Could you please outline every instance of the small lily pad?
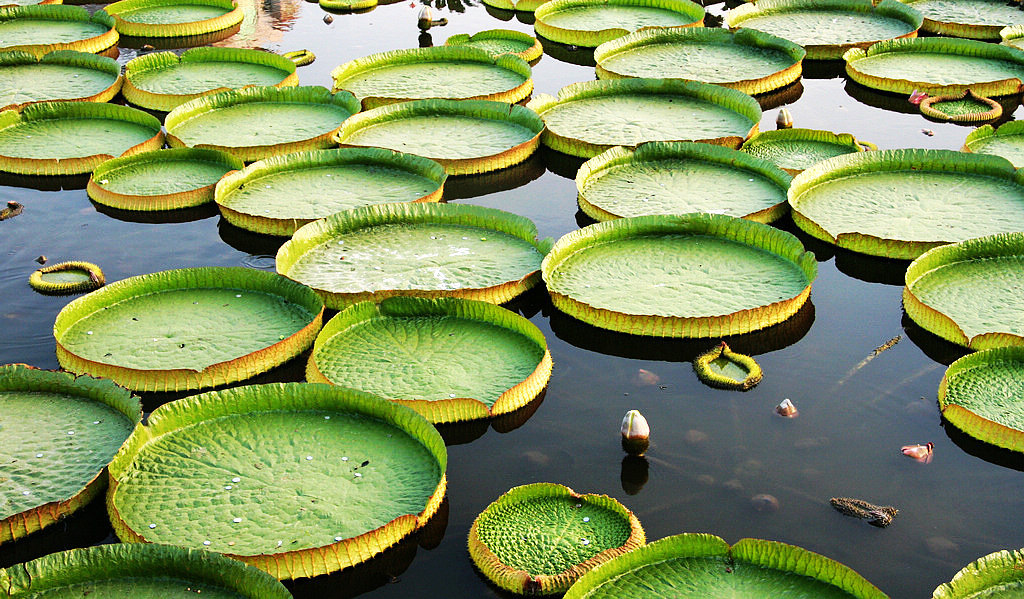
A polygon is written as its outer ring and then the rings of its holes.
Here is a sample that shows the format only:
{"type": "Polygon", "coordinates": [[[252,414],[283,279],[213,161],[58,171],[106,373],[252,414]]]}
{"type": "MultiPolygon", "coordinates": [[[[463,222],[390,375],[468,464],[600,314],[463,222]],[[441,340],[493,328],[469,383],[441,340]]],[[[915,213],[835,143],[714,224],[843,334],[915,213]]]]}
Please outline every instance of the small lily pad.
{"type": "Polygon", "coordinates": [[[33,272],[29,279],[30,285],[38,292],[49,295],[63,295],[79,293],[96,289],[105,285],[105,278],[103,272],[97,265],[82,261],[67,261],[40,268],[33,272]]]}
{"type": "Polygon", "coordinates": [[[543,53],[543,49],[539,41],[534,37],[519,31],[504,29],[483,30],[473,35],[465,34],[458,34],[450,37],[446,40],[445,45],[452,46],[469,46],[482,49],[494,55],[512,54],[528,62],[532,62],[539,59],[543,53]]]}
{"type": "Polygon", "coordinates": [[[1013,346],[981,350],[958,359],[948,367],[939,386],[938,397],[940,410],[945,420],[968,435],[983,442],[1015,452],[1024,452],[1024,410],[1020,398],[1024,392],[1024,347],[1013,346]]]}
{"type": "Polygon", "coordinates": [[[754,359],[749,356],[732,351],[724,341],[712,349],[697,356],[693,362],[694,369],[701,381],[710,386],[720,388],[746,391],[754,387],[762,378],[763,374],[761,369],[754,359]]]}
{"type": "Polygon", "coordinates": [[[1003,110],[1001,104],[989,98],[978,96],[968,89],[961,93],[948,96],[931,96],[925,99],[920,103],[919,108],[922,114],[936,120],[966,123],[977,123],[994,120],[1002,116],[1003,110]]]}

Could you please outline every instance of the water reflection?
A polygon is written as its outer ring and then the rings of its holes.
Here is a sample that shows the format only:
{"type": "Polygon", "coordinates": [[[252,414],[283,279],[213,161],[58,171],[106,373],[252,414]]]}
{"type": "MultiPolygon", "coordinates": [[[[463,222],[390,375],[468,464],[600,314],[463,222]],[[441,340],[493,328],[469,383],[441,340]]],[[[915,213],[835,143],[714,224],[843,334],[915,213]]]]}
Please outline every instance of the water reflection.
{"type": "Polygon", "coordinates": [[[835,264],[840,271],[847,275],[865,282],[897,286],[903,286],[905,282],[905,272],[911,261],[892,259],[854,252],[843,248],[835,247],[835,264]]]}
{"type": "Polygon", "coordinates": [[[564,178],[574,181],[580,166],[588,159],[580,157],[568,155],[549,148],[546,146],[541,146],[537,153],[541,158],[544,164],[548,170],[564,178]]]}
{"type": "Polygon", "coordinates": [[[904,310],[902,314],[901,324],[908,338],[928,357],[934,361],[947,366],[956,360],[972,352],[968,348],[958,345],[940,337],[922,328],[909,317],[904,310]]]}
{"type": "Polygon", "coordinates": [[[24,175],[0,172],[0,186],[9,187],[14,187],[44,191],[79,190],[86,189],[90,174],[49,176],[37,175],[24,175]]]}
{"type": "Polygon", "coordinates": [[[804,89],[803,85],[800,80],[779,89],[755,96],[763,112],[769,110],[793,103],[799,100],[803,93],[804,89]]]}
{"type": "Polygon", "coordinates": [[[518,188],[540,177],[545,171],[545,163],[539,154],[536,152],[526,160],[516,165],[495,171],[473,175],[451,176],[444,182],[444,201],[467,199],[518,188]]]}
{"type": "Polygon", "coordinates": [[[175,210],[147,211],[119,209],[101,204],[90,200],[97,212],[123,222],[149,224],[165,224],[193,222],[213,217],[219,214],[216,203],[211,202],[198,206],[175,210]]]}
{"type": "Polygon", "coordinates": [[[445,423],[435,425],[445,442],[446,446],[460,445],[472,442],[481,437],[491,428],[502,434],[508,433],[522,426],[536,413],[543,401],[547,391],[545,388],[539,395],[524,406],[512,412],[487,419],[481,419],[465,422],[445,423]]]}
{"type": "MultiPolygon", "coordinates": [[[[543,48],[544,53],[559,61],[575,65],[592,67],[596,66],[596,62],[594,58],[594,48],[574,46],[564,44],[550,40],[538,35],[537,38],[540,42],[543,48]]],[[[517,13],[517,16],[522,13],[517,13]]]]}
{"type": "Polygon", "coordinates": [[[941,421],[941,425],[948,438],[962,450],[968,454],[990,463],[1007,468],[1019,471],[1024,471],[1024,454],[1006,449],[975,439],[959,429],[943,417],[941,421]]]}
{"type": "Polygon", "coordinates": [[[220,238],[230,246],[242,252],[252,255],[276,255],[277,251],[289,238],[259,234],[233,225],[221,216],[218,222],[217,227],[220,238]]]}
{"type": "Polygon", "coordinates": [[[153,49],[160,50],[189,48],[208,45],[226,40],[240,32],[242,24],[240,23],[230,28],[215,32],[192,36],[170,37],[149,37],[121,36],[118,43],[119,47],[134,49],[153,49]]]}
{"type": "Polygon", "coordinates": [[[649,464],[646,458],[642,456],[627,455],[622,459],[620,474],[620,483],[623,491],[630,495],[637,495],[648,481],[649,477],[649,464]]]}
{"type": "MultiPolygon", "coordinates": [[[[907,95],[880,91],[857,83],[849,79],[844,86],[845,91],[849,96],[866,105],[888,111],[906,114],[920,114],[919,106],[909,102],[907,95]]],[[[1018,94],[1013,96],[993,97],[1003,107],[1003,116],[996,120],[991,122],[994,127],[1013,119],[1013,113],[1020,104],[1020,98],[1018,94]]],[[[982,123],[958,123],[964,126],[975,128],[982,123]]]]}
{"type": "Polygon", "coordinates": [[[4,543],[0,556],[0,569],[41,557],[53,553],[81,547],[117,542],[107,516],[104,498],[104,493],[100,494],[80,510],[26,537],[10,542],[4,543]]]}
{"type": "Polygon", "coordinates": [[[804,79],[831,79],[842,78],[845,74],[845,61],[841,60],[807,60],[805,59],[802,64],[802,75],[804,79]]]}

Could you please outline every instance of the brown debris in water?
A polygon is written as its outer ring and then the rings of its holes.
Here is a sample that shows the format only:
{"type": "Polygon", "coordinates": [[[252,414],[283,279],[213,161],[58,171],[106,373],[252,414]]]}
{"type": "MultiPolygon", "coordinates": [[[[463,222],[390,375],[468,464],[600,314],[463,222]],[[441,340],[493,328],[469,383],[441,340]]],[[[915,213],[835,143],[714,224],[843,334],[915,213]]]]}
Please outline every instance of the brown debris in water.
{"type": "Polygon", "coordinates": [[[833,508],[845,515],[865,520],[870,524],[877,527],[887,527],[898,513],[899,509],[889,506],[878,506],[859,499],[843,497],[834,497],[829,500],[833,508]]]}
{"type": "Polygon", "coordinates": [[[24,206],[16,201],[8,201],[6,207],[0,210],[0,221],[6,220],[14,217],[22,213],[24,206]]]}

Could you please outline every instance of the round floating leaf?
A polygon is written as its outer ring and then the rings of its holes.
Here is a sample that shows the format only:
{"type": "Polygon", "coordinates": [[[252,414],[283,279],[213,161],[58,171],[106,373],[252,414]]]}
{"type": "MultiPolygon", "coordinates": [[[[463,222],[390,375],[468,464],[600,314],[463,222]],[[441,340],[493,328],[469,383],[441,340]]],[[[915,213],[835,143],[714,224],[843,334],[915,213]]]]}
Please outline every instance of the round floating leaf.
{"type": "Polygon", "coordinates": [[[933,95],[947,95],[958,94],[969,88],[981,96],[1000,96],[1018,93],[1024,79],[1024,51],[1006,46],[964,39],[936,38],[921,38],[885,41],[875,44],[865,51],[855,47],[842,56],[846,62],[846,72],[854,81],[868,87],[901,94],[909,94],[916,90],[933,95]]]}
{"type": "Polygon", "coordinates": [[[697,356],[693,362],[694,369],[699,379],[706,384],[713,387],[745,391],[752,388],[759,383],[763,376],[761,368],[752,357],[732,351],[724,341],[712,349],[697,356]]]}
{"type": "Polygon", "coordinates": [[[316,576],[362,563],[420,528],[439,508],[445,494],[447,454],[442,437],[427,420],[409,408],[352,389],[307,383],[283,383],[240,387],[193,396],[160,406],[135,432],[111,464],[107,507],[116,532],[123,541],[164,543],[220,552],[262,569],[281,579],[316,576]]]}
{"type": "Polygon", "coordinates": [[[535,10],[535,29],[538,35],[553,41],[574,46],[594,47],[640,29],[651,27],[665,28],[702,27],[705,14],[703,6],[689,0],[551,0],[535,10]]]}
{"type": "Polygon", "coordinates": [[[1004,158],[941,150],[888,150],[850,154],[825,160],[795,177],[788,192],[794,222],[811,236],[856,252],[910,261],[933,247],[991,234],[1024,230],[1024,173],[1018,174],[1004,158]]]}
{"type": "Polygon", "coordinates": [[[307,49],[302,49],[283,53],[282,56],[288,59],[294,63],[296,67],[306,66],[313,63],[315,60],[315,54],[311,51],[307,49]]]}
{"type": "Polygon", "coordinates": [[[40,58],[29,52],[13,51],[0,53],[0,110],[20,108],[29,103],[45,101],[85,101],[106,102],[112,99],[121,88],[120,66],[113,59],[88,53],[69,50],[61,50],[46,54],[40,58]]]}
{"type": "Polygon", "coordinates": [[[978,96],[968,89],[959,94],[947,96],[931,96],[925,99],[920,103],[919,108],[922,114],[936,120],[966,123],[976,123],[998,119],[1003,113],[1001,104],[989,98],[978,96]]]}
{"type": "Polygon", "coordinates": [[[919,12],[895,0],[883,0],[876,5],[870,0],[763,0],[756,3],[745,4],[728,11],[726,21],[730,28],[744,27],[764,31],[795,42],[806,49],[808,59],[839,59],[850,48],[865,48],[878,41],[900,38],[915,37],[924,20],[919,12]]]}
{"type": "Polygon", "coordinates": [[[938,395],[939,407],[945,420],[968,435],[983,442],[1017,452],[1024,452],[1024,407],[1020,400],[1024,390],[1024,347],[1012,346],[984,350],[969,354],[953,362],[947,369],[939,386],[938,395]]]}
{"type": "Polygon", "coordinates": [[[317,339],[307,367],[307,381],[326,382],[373,393],[412,407],[432,422],[454,422],[507,414],[526,405],[540,394],[550,378],[552,363],[545,339],[539,329],[522,316],[490,303],[452,298],[429,299],[392,297],[377,304],[363,302],[349,307],[328,322],[317,339]]]}
{"type": "Polygon", "coordinates": [[[250,85],[284,87],[297,85],[296,64],[287,58],[270,52],[235,48],[201,47],[188,50],[179,56],[172,52],[163,52],[144,55],[129,61],[125,66],[125,84],[123,92],[125,99],[136,105],[153,110],[168,112],[183,103],[201,96],[250,85]]]}
{"type": "Polygon", "coordinates": [[[1024,294],[1020,293],[1024,280],[1024,233],[1007,233],[973,239],[932,249],[919,257],[908,267],[903,295],[905,312],[921,327],[941,337],[972,349],[984,349],[1009,345],[1024,346],[1024,294]]]}
{"type": "Polygon", "coordinates": [[[59,312],[54,327],[59,362],[69,371],[107,377],[131,389],[150,391],[172,391],[210,387],[249,378],[292,359],[311,345],[320,327],[324,307],[313,291],[272,273],[240,268],[195,268],[166,271],[124,279],[71,302],[59,312]]]}
{"type": "Polygon", "coordinates": [[[365,109],[374,108],[393,103],[419,99],[488,100],[510,103],[518,102],[529,96],[533,88],[531,67],[519,56],[506,55],[496,56],[483,49],[466,46],[440,46],[424,48],[398,50],[375,54],[342,64],[333,70],[334,90],[347,90],[361,100],[365,109]]]}
{"type": "Polygon", "coordinates": [[[932,599],[967,599],[984,597],[990,599],[1006,598],[1010,599],[1024,591],[1024,550],[1001,550],[982,557],[972,562],[956,573],[950,582],[939,585],[932,594],[932,599]]]}
{"type": "Polygon", "coordinates": [[[242,161],[229,154],[217,150],[193,148],[164,149],[108,160],[94,170],[87,185],[88,195],[97,203],[123,210],[155,211],[180,209],[201,205],[214,200],[214,186],[225,173],[244,168],[242,161]]]}
{"type": "Polygon", "coordinates": [[[650,141],[700,141],[735,148],[756,131],[761,117],[761,110],[756,100],[741,92],[715,85],[683,80],[636,78],[575,83],[560,89],[557,98],[544,94],[537,96],[527,105],[541,116],[546,126],[541,138],[542,144],[565,154],[590,158],[616,145],[633,146],[650,141]]]}
{"type": "Polygon", "coordinates": [[[116,23],[116,29],[121,35],[140,37],[177,37],[201,35],[228,29],[242,22],[244,13],[235,0],[121,0],[105,6],[107,13],[112,16],[116,23]]]}
{"type": "Polygon", "coordinates": [[[504,10],[512,10],[521,12],[532,13],[547,0],[483,0],[483,3],[487,6],[504,10]]]}
{"type": "Polygon", "coordinates": [[[489,505],[474,521],[469,533],[469,551],[474,563],[486,577],[503,589],[522,594],[554,594],[564,592],[582,575],[598,565],[644,545],[645,534],[636,516],[614,499],[605,495],[579,494],[560,484],[536,483],[512,488],[489,505]]]}
{"type": "Polygon", "coordinates": [[[796,128],[760,132],[745,141],[740,150],[773,163],[792,175],[796,175],[813,165],[828,158],[877,148],[872,144],[859,141],[847,133],[838,134],[828,131],[796,128]]]}
{"type": "Polygon", "coordinates": [[[504,303],[539,283],[539,267],[551,240],[538,243],[536,226],[527,219],[499,210],[469,205],[443,204],[388,204],[354,209],[312,222],[299,229],[277,252],[277,271],[316,290],[333,309],[364,300],[377,301],[395,295],[430,297],[450,296],[504,303]]]}
{"type": "Polygon", "coordinates": [[[198,594],[216,599],[287,599],[293,596],[278,580],[263,571],[211,552],[158,544],[110,544],[77,549],[49,555],[0,571],[0,590],[7,597],[16,598],[93,595],[103,597],[168,597],[183,593],[198,594]]]}
{"type": "Polygon", "coordinates": [[[21,50],[40,56],[58,50],[75,50],[90,53],[98,53],[117,45],[119,37],[114,27],[114,19],[101,9],[91,14],[84,7],[56,5],[0,6],[0,50],[21,50]]]}
{"type": "Polygon", "coordinates": [[[601,599],[642,594],[646,597],[661,599],[679,597],[681,592],[690,597],[785,597],[813,599],[887,599],[886,595],[850,568],[831,559],[798,547],[778,542],[744,538],[731,547],[719,537],[702,533],[685,533],[665,538],[625,554],[592,570],[579,579],[565,595],[565,599],[601,599]]]}
{"type": "Polygon", "coordinates": [[[19,111],[11,110],[0,112],[0,170],[14,173],[38,175],[67,175],[87,173],[111,158],[158,149],[163,146],[164,138],[159,120],[143,111],[124,106],[97,102],[41,102],[26,106],[19,111]]]}
{"type": "Polygon", "coordinates": [[[716,337],[746,333],[778,323],[794,315],[807,299],[816,271],[816,262],[793,235],[766,225],[722,215],[684,214],[619,219],[591,225],[563,236],[543,260],[543,277],[555,306],[569,315],[599,327],[633,334],[680,337],[716,337]]]}
{"type": "Polygon", "coordinates": [[[544,123],[533,111],[521,106],[489,101],[420,100],[385,106],[358,114],[344,123],[333,139],[342,146],[363,146],[380,147],[430,158],[443,166],[448,174],[455,175],[483,173],[501,169],[525,161],[539,146],[544,123]]]}
{"type": "Polygon", "coordinates": [[[733,32],[724,29],[699,27],[682,29],[650,29],[637,32],[600,45],[594,52],[598,77],[604,79],[635,77],[687,79],[731,87],[748,94],[760,94],[788,85],[800,78],[805,50],[793,42],[752,29],[743,29],[733,32]]]}
{"type": "Polygon", "coordinates": [[[693,212],[717,212],[765,223],[778,219],[787,212],[786,193],[792,177],[766,161],[728,148],[704,144],[681,142],[649,142],[632,149],[615,147],[589,160],[580,167],[576,179],[579,204],[584,213],[598,221],[656,214],[679,214],[693,212]]]}
{"type": "Polygon", "coordinates": [[[437,202],[441,199],[446,175],[442,166],[435,162],[418,156],[377,148],[338,148],[329,150],[294,153],[262,160],[226,177],[217,186],[216,198],[222,214],[226,220],[236,226],[263,234],[290,236],[302,225],[338,212],[368,205],[402,202],[437,202]]]}
{"type": "Polygon", "coordinates": [[[282,154],[332,147],[332,136],[344,121],[359,110],[359,102],[348,92],[333,94],[323,87],[307,86],[282,88],[255,86],[200,97],[180,105],[170,112],[165,119],[168,143],[173,147],[193,146],[220,149],[248,162],[282,154]]]}
{"type": "Polygon", "coordinates": [[[924,19],[922,30],[939,35],[986,40],[1000,40],[1000,29],[1007,26],[1024,25],[1024,15],[1016,5],[997,0],[900,0],[922,13],[924,19]]]}
{"type": "Polygon", "coordinates": [[[38,292],[50,295],[62,295],[80,293],[97,289],[105,284],[105,278],[101,268],[92,263],[81,261],[69,261],[55,264],[35,270],[29,278],[30,285],[38,292]]]}
{"type": "Polygon", "coordinates": [[[543,53],[543,49],[539,41],[534,37],[522,32],[508,29],[492,29],[479,32],[473,35],[465,34],[459,34],[449,37],[444,44],[450,46],[468,46],[481,49],[493,55],[512,54],[528,62],[532,62],[539,59],[543,53]]]}
{"type": "Polygon", "coordinates": [[[1000,156],[1007,159],[1017,168],[1024,166],[1024,121],[1011,121],[1000,126],[997,130],[991,125],[985,125],[973,131],[967,136],[962,151],[967,152],[1000,156]]]}
{"type": "MultiPolygon", "coordinates": [[[[87,504],[104,488],[106,481],[103,471],[142,418],[141,403],[125,389],[107,380],[61,372],[45,371],[22,365],[0,365],[0,411],[3,415],[3,425],[0,429],[0,460],[4,465],[4,474],[0,479],[0,543],[18,539],[50,525],[87,504]]],[[[0,592],[6,591],[4,574],[0,569],[0,592]]]]}

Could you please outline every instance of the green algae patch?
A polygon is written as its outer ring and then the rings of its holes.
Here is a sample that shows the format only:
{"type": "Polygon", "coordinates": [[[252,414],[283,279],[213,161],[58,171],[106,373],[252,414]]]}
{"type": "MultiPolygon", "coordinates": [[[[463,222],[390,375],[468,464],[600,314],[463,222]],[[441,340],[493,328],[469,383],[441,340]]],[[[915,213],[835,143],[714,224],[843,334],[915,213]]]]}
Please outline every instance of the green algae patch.
{"type": "MultiPolygon", "coordinates": [[[[141,402],[125,389],[108,380],[38,369],[26,365],[12,364],[0,366],[0,411],[3,415],[3,425],[0,429],[0,459],[5,465],[0,485],[0,544],[18,539],[49,526],[86,505],[103,490],[106,484],[105,468],[142,418],[141,402]]],[[[4,574],[0,569],[0,591],[6,590],[4,574]]]]}
{"type": "Polygon", "coordinates": [[[317,339],[307,366],[307,381],[335,384],[379,395],[415,409],[433,423],[475,420],[510,413],[526,405],[540,394],[550,379],[552,362],[543,333],[524,317],[491,303],[453,298],[428,299],[391,297],[378,304],[366,302],[350,306],[327,323],[317,339]]]}
{"type": "Polygon", "coordinates": [[[1024,591],[1024,550],[1000,550],[982,557],[965,566],[953,576],[952,580],[937,587],[932,594],[932,599],[968,599],[979,597],[990,599],[1010,599],[1024,591]]]}
{"type": "Polygon", "coordinates": [[[534,27],[538,35],[553,41],[574,46],[594,47],[638,30],[652,27],[663,28],[702,27],[705,14],[703,6],[689,0],[553,0],[536,9],[534,27]]]}
{"type": "Polygon", "coordinates": [[[745,142],[739,150],[773,163],[791,175],[796,175],[817,163],[826,159],[847,154],[877,149],[873,144],[857,140],[851,134],[799,128],[759,132],[745,142]]]}
{"type": "Polygon", "coordinates": [[[171,38],[209,34],[228,29],[241,23],[244,17],[244,13],[235,0],[121,0],[106,6],[106,11],[115,19],[117,31],[123,35],[137,37],[171,38]]]}
{"type": "Polygon", "coordinates": [[[40,268],[33,272],[29,279],[29,284],[40,293],[48,295],[64,295],[80,293],[97,289],[105,284],[105,277],[99,266],[85,261],[67,261],[40,268]]]}
{"type": "Polygon", "coordinates": [[[939,386],[938,397],[940,410],[945,420],[974,439],[1015,452],[1024,452],[1024,407],[1020,401],[1024,388],[1024,348],[1016,346],[981,350],[958,359],[948,367],[939,386]]]}
{"type": "Polygon", "coordinates": [[[995,120],[1002,116],[1003,112],[1002,105],[992,99],[976,95],[969,89],[959,94],[948,96],[931,96],[925,99],[920,103],[919,108],[923,115],[936,120],[963,123],[978,123],[995,120]]]}
{"type": "Polygon", "coordinates": [[[284,579],[319,576],[364,562],[418,530],[437,512],[445,495],[447,455],[442,437],[429,422],[413,410],[356,390],[312,383],[283,383],[237,387],[184,398],[158,407],[136,431],[111,463],[107,507],[116,533],[123,541],[165,543],[226,554],[284,579]]]}
{"type": "Polygon", "coordinates": [[[558,594],[564,592],[582,575],[596,566],[644,545],[646,541],[644,531],[635,515],[613,498],[596,494],[580,494],[563,485],[550,483],[535,483],[512,488],[489,505],[474,521],[469,533],[468,544],[470,555],[474,563],[486,577],[501,588],[519,594],[558,594]]]}
{"type": "Polygon", "coordinates": [[[1024,14],[1016,5],[997,0],[899,0],[922,13],[924,19],[922,30],[932,34],[991,41],[1000,39],[1000,32],[1003,27],[1024,25],[1024,14]]]}
{"type": "Polygon", "coordinates": [[[59,5],[0,6],[0,51],[21,50],[40,56],[58,50],[75,50],[90,53],[99,53],[117,45],[119,37],[113,18],[102,9],[90,14],[84,7],[59,5]]]}
{"type": "Polygon", "coordinates": [[[528,62],[532,62],[539,59],[543,53],[543,49],[539,41],[534,37],[519,31],[504,29],[491,29],[472,34],[459,34],[449,37],[444,44],[450,46],[468,46],[481,49],[493,55],[510,54],[517,56],[528,62]]]}
{"type": "Polygon", "coordinates": [[[961,150],[965,152],[1000,156],[1008,160],[1017,168],[1024,166],[1024,121],[1011,121],[995,128],[991,125],[984,125],[973,131],[968,135],[961,150]]]}
{"type": "Polygon", "coordinates": [[[70,50],[58,50],[39,57],[29,52],[21,51],[0,52],[0,110],[17,109],[30,103],[46,101],[83,101],[106,102],[112,99],[120,90],[122,86],[120,67],[115,60],[89,53],[70,50]]]}

